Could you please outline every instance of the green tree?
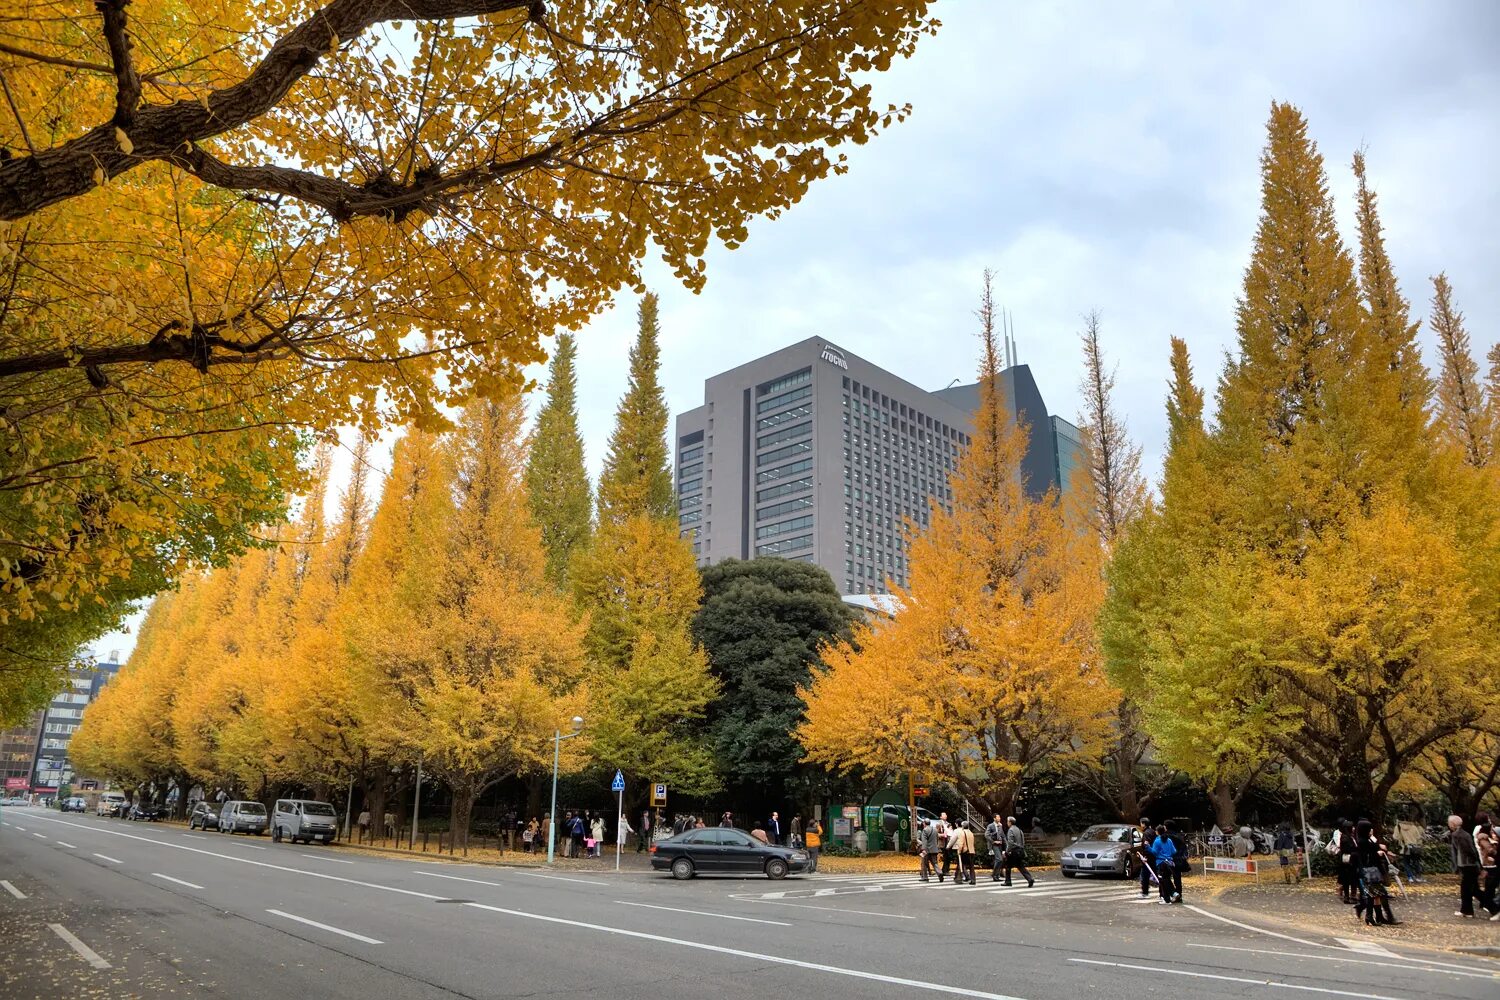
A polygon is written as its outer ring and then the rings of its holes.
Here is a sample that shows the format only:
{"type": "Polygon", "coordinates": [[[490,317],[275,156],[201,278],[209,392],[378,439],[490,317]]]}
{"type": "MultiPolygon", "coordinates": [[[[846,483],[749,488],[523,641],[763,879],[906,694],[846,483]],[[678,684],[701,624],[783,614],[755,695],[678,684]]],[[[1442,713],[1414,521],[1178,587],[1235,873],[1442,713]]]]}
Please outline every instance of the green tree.
{"type": "Polygon", "coordinates": [[[569,564],[575,552],[587,545],[592,525],[592,492],[585,464],[583,439],[578,424],[575,363],[576,343],[573,334],[560,334],[551,363],[546,402],[539,413],[527,463],[525,479],[531,514],[540,531],[547,556],[547,575],[557,587],[565,587],[569,564]]]}
{"type": "Polygon", "coordinates": [[[1165,473],[1161,516],[1116,554],[1102,632],[1113,675],[1142,702],[1148,729],[1169,761],[1213,783],[1250,773],[1270,754],[1296,762],[1343,810],[1379,815],[1391,790],[1433,744],[1474,725],[1495,694],[1494,671],[1482,669],[1478,651],[1493,643],[1495,613],[1484,574],[1493,574],[1495,515],[1440,457],[1426,420],[1432,390],[1411,343],[1412,328],[1386,258],[1373,196],[1360,180],[1360,272],[1338,236],[1322,161],[1296,108],[1273,105],[1262,163],[1262,213],[1237,312],[1238,345],[1219,382],[1217,428],[1200,432],[1197,390],[1174,385],[1172,440],[1165,473]]]}
{"type": "Polygon", "coordinates": [[[703,647],[722,691],[709,708],[709,730],[718,764],[730,789],[769,808],[810,791],[809,768],[801,763],[805,751],[792,735],[804,711],[799,689],[809,684],[823,643],[850,638],[855,613],[845,604],[827,571],[810,564],[773,558],[746,561],[728,559],[702,570],[704,599],[693,621],[693,635],[703,647]]]}
{"type": "Polygon", "coordinates": [[[638,337],[630,352],[628,388],[618,407],[615,427],[611,435],[598,489],[599,524],[616,524],[634,514],[665,518],[674,516],[672,479],[668,461],[667,433],[668,411],[659,379],[659,347],[658,298],[650,292],[640,301],[638,337]]]}

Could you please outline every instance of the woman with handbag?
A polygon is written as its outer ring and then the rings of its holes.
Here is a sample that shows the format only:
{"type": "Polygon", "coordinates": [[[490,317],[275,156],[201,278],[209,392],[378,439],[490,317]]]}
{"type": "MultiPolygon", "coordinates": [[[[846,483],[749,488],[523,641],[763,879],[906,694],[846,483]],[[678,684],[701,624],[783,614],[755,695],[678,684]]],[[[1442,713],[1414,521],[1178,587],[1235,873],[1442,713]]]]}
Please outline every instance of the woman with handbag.
{"type": "Polygon", "coordinates": [[[1392,915],[1387,884],[1389,868],[1388,856],[1385,848],[1374,835],[1372,822],[1362,818],[1357,824],[1353,842],[1359,894],[1356,910],[1356,919],[1362,914],[1368,926],[1400,924],[1392,915]]]}
{"type": "Polygon", "coordinates": [[[1353,824],[1346,819],[1340,819],[1336,830],[1331,836],[1326,849],[1335,859],[1338,884],[1341,901],[1347,904],[1357,904],[1357,878],[1355,870],[1354,848],[1355,833],[1353,824]]]}

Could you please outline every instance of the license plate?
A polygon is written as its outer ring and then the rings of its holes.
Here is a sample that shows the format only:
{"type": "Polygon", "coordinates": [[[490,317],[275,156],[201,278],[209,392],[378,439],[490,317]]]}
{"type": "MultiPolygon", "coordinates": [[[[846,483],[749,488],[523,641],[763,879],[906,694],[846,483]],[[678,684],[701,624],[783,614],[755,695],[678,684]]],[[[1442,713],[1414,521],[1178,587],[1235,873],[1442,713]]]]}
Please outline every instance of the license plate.
{"type": "Polygon", "coordinates": [[[1095,867],[1094,861],[1089,859],[1083,859],[1079,861],[1079,867],[1091,869],[1095,867]]]}

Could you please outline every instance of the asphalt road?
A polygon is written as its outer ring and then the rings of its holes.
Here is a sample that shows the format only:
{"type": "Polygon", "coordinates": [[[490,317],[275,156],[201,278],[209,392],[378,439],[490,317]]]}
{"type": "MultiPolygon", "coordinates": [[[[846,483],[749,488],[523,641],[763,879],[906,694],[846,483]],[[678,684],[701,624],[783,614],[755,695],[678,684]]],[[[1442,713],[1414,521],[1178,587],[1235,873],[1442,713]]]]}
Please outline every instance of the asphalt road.
{"type": "Polygon", "coordinates": [[[328,849],[32,809],[6,809],[0,829],[0,998],[169,996],[313,998],[598,997],[666,1000],[949,996],[1033,1000],[1181,998],[1487,998],[1500,996],[1496,963],[1355,941],[1353,924],[1337,929],[1351,940],[1248,927],[1194,903],[1189,878],[1187,907],[1139,903],[1130,884],[1044,877],[1035,889],[923,885],[906,876],[704,878],[684,883],[644,873],[544,871],[365,856],[328,849]]]}

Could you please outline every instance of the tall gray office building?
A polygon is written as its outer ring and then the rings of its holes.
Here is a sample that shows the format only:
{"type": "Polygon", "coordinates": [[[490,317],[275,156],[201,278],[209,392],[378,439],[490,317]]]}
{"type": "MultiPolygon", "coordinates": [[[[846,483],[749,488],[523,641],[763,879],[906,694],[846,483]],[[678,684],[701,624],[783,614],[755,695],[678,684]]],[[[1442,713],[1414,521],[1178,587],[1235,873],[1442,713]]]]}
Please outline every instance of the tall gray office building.
{"type": "MultiPolygon", "coordinates": [[[[927,525],[929,497],[946,507],[953,497],[947,480],[968,440],[980,396],[976,382],[927,392],[823,339],[814,337],[707,379],[703,405],[677,416],[675,476],[682,536],[690,539],[700,566],[736,557],[777,556],[815,563],[827,569],[844,594],[884,593],[887,578],[903,586],[908,579],[902,520],[927,525]]],[[[1066,479],[1079,460],[1079,431],[1066,421],[1049,415],[1027,365],[1011,365],[1001,375],[1008,405],[1032,430],[1023,468],[1030,492],[1038,495],[1066,479]]]]}

